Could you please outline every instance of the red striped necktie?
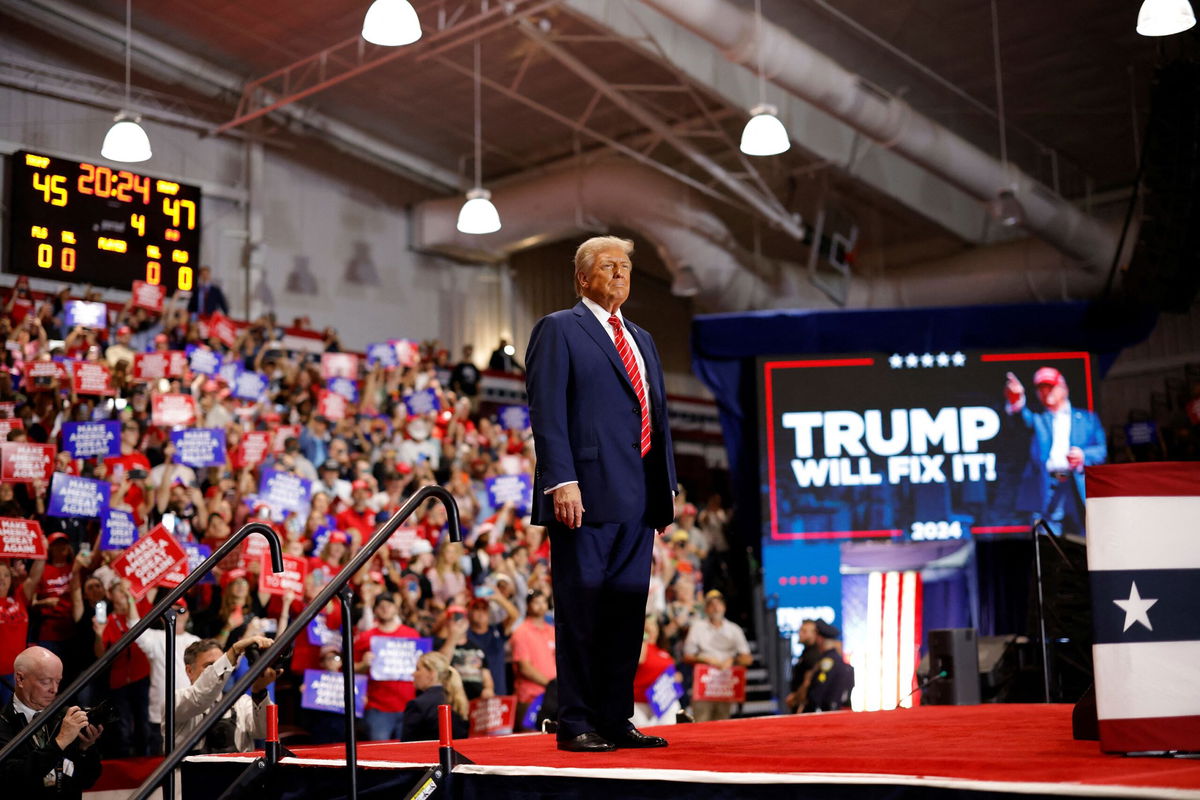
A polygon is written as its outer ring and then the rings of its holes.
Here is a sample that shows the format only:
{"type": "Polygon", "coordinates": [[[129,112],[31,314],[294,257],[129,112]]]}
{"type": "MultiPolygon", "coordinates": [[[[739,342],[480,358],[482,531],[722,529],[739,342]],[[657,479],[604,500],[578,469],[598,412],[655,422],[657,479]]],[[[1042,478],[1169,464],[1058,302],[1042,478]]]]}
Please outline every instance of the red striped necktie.
{"type": "Polygon", "coordinates": [[[651,448],[651,428],[648,403],[646,392],[632,349],[626,338],[619,318],[614,314],[609,317],[608,321],[614,332],[615,345],[637,396],[641,411],[641,444],[640,451],[643,458],[651,448]]]}

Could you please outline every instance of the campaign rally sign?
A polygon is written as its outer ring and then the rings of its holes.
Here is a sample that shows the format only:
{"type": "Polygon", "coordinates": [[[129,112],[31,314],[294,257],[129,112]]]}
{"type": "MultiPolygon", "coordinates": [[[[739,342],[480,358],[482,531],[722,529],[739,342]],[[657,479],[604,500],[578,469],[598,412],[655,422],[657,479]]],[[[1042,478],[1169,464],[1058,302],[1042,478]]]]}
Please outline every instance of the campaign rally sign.
{"type": "Polygon", "coordinates": [[[386,368],[393,368],[399,365],[399,362],[395,348],[390,342],[368,344],[366,351],[367,362],[369,366],[381,365],[386,368]]]}
{"type": "Polygon", "coordinates": [[[194,372],[211,376],[217,375],[222,364],[220,354],[205,345],[188,345],[186,351],[190,369],[194,372]]]}
{"type": "Polygon", "coordinates": [[[187,562],[188,554],[161,524],[139,539],[110,565],[118,576],[129,581],[130,590],[136,600],[140,600],[168,574],[187,562]]]}
{"type": "Polygon", "coordinates": [[[500,408],[498,412],[498,420],[502,429],[509,430],[522,431],[530,427],[530,419],[528,406],[524,405],[507,405],[500,408]]]}
{"type": "Polygon", "coordinates": [[[321,363],[322,377],[327,380],[339,377],[355,380],[358,376],[358,356],[351,353],[333,353],[327,352],[322,354],[321,363]]]}
{"type": "Polygon", "coordinates": [[[52,389],[60,385],[67,377],[67,369],[61,361],[39,360],[26,362],[23,387],[28,391],[52,389]]]}
{"type": "Polygon", "coordinates": [[[329,627],[327,615],[322,612],[312,619],[306,628],[306,633],[309,643],[318,648],[329,646],[341,647],[342,639],[340,630],[329,627]]]}
{"type": "Polygon", "coordinates": [[[226,443],[225,430],[218,428],[186,428],[172,431],[170,435],[175,449],[173,462],[197,468],[213,466],[223,466],[226,462],[226,443]]]}
{"type": "Polygon", "coordinates": [[[237,341],[237,329],[233,322],[220,311],[215,311],[207,318],[208,332],[208,337],[217,339],[227,347],[233,347],[237,341]]]}
{"type": "Polygon", "coordinates": [[[68,300],[65,305],[65,320],[68,328],[81,327],[97,329],[107,328],[107,307],[105,303],[74,300],[68,300]]]}
{"type": "Polygon", "coordinates": [[[252,565],[256,567],[261,564],[263,555],[269,553],[269,545],[266,538],[260,534],[249,535],[243,542],[239,564],[242,568],[249,569],[252,565]]]}
{"type": "Polygon", "coordinates": [[[412,367],[418,365],[420,358],[420,350],[419,343],[413,340],[403,339],[397,339],[390,342],[394,347],[399,365],[405,367],[412,367]]]}
{"type": "Polygon", "coordinates": [[[131,305],[136,308],[141,308],[158,313],[162,312],[167,291],[166,286],[161,284],[151,284],[144,281],[135,280],[132,285],[131,305]]]}
{"type": "Polygon", "coordinates": [[[108,365],[102,362],[92,362],[76,361],[73,365],[73,387],[76,394],[111,396],[116,394],[116,390],[112,385],[112,376],[108,365]]]}
{"type": "Polygon", "coordinates": [[[414,526],[399,527],[389,538],[385,544],[392,550],[395,551],[403,558],[407,558],[411,555],[412,547],[418,537],[418,529],[414,526]]]}
{"type": "Polygon", "coordinates": [[[64,423],[62,437],[64,449],[77,459],[97,457],[121,456],[120,439],[120,421],[101,421],[96,422],[64,423]]]}
{"type": "MultiPolygon", "coordinates": [[[[186,561],[179,563],[170,571],[159,580],[158,585],[167,588],[173,588],[179,585],[208,558],[212,555],[211,547],[191,542],[183,542],[179,544],[187,555],[186,561]]],[[[198,581],[199,584],[215,584],[216,580],[214,575],[210,572],[198,581]]]]}
{"type": "Polygon", "coordinates": [[[371,680],[382,681],[411,681],[419,655],[432,650],[432,639],[385,636],[372,636],[370,640],[370,649],[373,655],[370,671],[371,680]]]}
{"type": "Polygon", "coordinates": [[[280,453],[284,451],[286,444],[288,438],[299,437],[302,427],[301,425],[280,425],[272,427],[273,436],[271,442],[271,453],[280,453]]]}
{"type": "Polygon", "coordinates": [[[196,417],[196,408],[195,397],[187,394],[170,393],[152,395],[152,422],[155,425],[164,427],[189,426],[195,423],[196,417]]]}
{"type": "Polygon", "coordinates": [[[238,380],[239,376],[245,371],[240,359],[230,355],[224,360],[217,373],[217,377],[224,381],[229,386],[234,386],[238,380]]]}
{"type": "Polygon", "coordinates": [[[47,545],[40,524],[35,520],[19,518],[0,518],[0,558],[47,559],[47,545]]]}
{"type": "Polygon", "coordinates": [[[1196,521],[1200,514],[1200,462],[1150,462],[1087,467],[1087,555],[1091,593],[1094,673],[1100,748],[1105,753],[1194,750],[1200,737],[1200,614],[1200,542],[1196,521]]]}
{"type": "Polygon", "coordinates": [[[319,393],[318,408],[318,414],[336,422],[345,419],[347,412],[347,406],[348,402],[344,396],[331,391],[323,390],[319,393]]]}
{"type": "MultiPolygon", "coordinates": [[[[310,669],[306,669],[302,686],[302,694],[301,707],[308,709],[343,714],[345,707],[343,677],[341,673],[310,669]]],[[[364,714],[367,691],[367,675],[355,675],[354,682],[355,716],[361,718],[364,714]]]]}
{"type": "Polygon", "coordinates": [[[270,381],[266,376],[259,373],[247,370],[241,370],[231,384],[233,396],[239,399],[250,401],[258,401],[264,396],[269,386],[270,381]]]}
{"type": "Polygon", "coordinates": [[[117,509],[110,509],[102,519],[101,532],[99,543],[99,549],[104,550],[124,549],[131,546],[138,539],[138,529],[132,513],[117,509]]]}
{"type": "Polygon", "coordinates": [[[744,702],[746,689],[746,667],[736,666],[722,670],[703,663],[695,666],[693,682],[693,700],[719,702],[744,702]]]}
{"type": "Polygon", "coordinates": [[[0,402],[0,418],[13,418],[16,414],[16,401],[7,401],[5,402],[0,402]]]}
{"type": "Polygon", "coordinates": [[[111,486],[106,482],[55,472],[52,481],[47,515],[58,517],[101,518],[105,516],[109,509],[111,486]]]}
{"type": "Polygon", "coordinates": [[[531,506],[532,500],[532,485],[531,476],[527,474],[493,476],[485,480],[485,486],[493,508],[498,508],[506,502],[511,502],[518,514],[525,514],[531,506]]]}
{"type": "Polygon", "coordinates": [[[300,598],[304,596],[305,581],[308,571],[307,560],[301,557],[283,555],[284,569],[281,573],[274,574],[269,551],[261,555],[261,567],[259,575],[259,592],[282,596],[290,591],[294,597],[300,598]]]}
{"type": "Polygon", "coordinates": [[[49,480],[54,473],[54,463],[57,449],[52,445],[45,445],[27,442],[5,442],[0,447],[0,481],[26,483],[49,480]]]}
{"type": "Polygon", "coordinates": [[[351,402],[358,402],[359,398],[359,393],[357,381],[348,378],[336,377],[328,380],[326,388],[330,391],[342,396],[342,397],[351,402]]]}
{"type": "Polygon", "coordinates": [[[421,391],[412,393],[403,398],[410,418],[441,410],[441,406],[436,389],[428,388],[421,391]]]}
{"type": "Polygon", "coordinates": [[[469,703],[469,737],[506,735],[513,733],[516,713],[516,698],[512,695],[485,698],[479,697],[469,703]]]}
{"type": "Polygon", "coordinates": [[[235,469],[257,466],[265,460],[271,444],[272,433],[268,431],[251,431],[242,435],[238,445],[234,450],[231,459],[232,464],[235,469]]]}
{"type": "Polygon", "coordinates": [[[19,418],[7,417],[5,418],[0,418],[0,441],[7,441],[8,434],[13,430],[24,430],[23,420],[19,418]]]}
{"type": "Polygon", "coordinates": [[[674,666],[668,666],[645,692],[645,698],[656,717],[661,717],[669,711],[673,704],[683,696],[684,691],[681,683],[676,680],[677,672],[674,666]]]}
{"type": "Polygon", "coordinates": [[[149,381],[164,378],[181,378],[188,367],[188,358],[186,353],[182,351],[155,351],[157,352],[135,354],[132,377],[138,381],[149,381]]]}
{"type": "Polygon", "coordinates": [[[311,498],[311,482],[291,473],[264,469],[260,478],[259,491],[259,500],[265,503],[277,512],[288,511],[303,514],[308,514],[311,498]]]}

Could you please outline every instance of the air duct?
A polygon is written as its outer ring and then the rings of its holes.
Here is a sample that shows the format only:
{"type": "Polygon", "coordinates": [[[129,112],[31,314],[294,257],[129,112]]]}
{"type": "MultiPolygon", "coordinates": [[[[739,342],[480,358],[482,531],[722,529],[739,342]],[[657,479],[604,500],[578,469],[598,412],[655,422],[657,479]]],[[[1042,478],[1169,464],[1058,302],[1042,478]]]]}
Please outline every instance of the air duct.
{"type": "MultiPolygon", "coordinates": [[[[760,64],[768,79],[912,161],[947,180],[986,204],[996,200],[1002,192],[1009,192],[1022,209],[1022,226],[1068,255],[1096,268],[1109,268],[1118,243],[1114,232],[1011,164],[1004,165],[974,145],[914,110],[911,106],[852,73],[784,29],[764,19],[756,31],[754,15],[725,0],[642,0],[642,2],[721,49],[731,61],[755,70],[760,64]]],[[[792,131],[793,137],[803,142],[802,132],[792,131]]]]}

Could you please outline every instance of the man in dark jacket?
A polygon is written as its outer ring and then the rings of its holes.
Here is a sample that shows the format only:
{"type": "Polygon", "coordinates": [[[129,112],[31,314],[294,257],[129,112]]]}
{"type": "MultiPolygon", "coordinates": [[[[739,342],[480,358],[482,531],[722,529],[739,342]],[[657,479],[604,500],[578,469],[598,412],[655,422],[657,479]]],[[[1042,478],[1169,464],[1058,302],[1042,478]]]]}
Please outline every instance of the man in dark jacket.
{"type": "Polygon", "coordinates": [[[841,634],[838,628],[821,620],[816,620],[817,646],[821,654],[820,659],[812,671],[807,693],[807,700],[803,712],[832,711],[850,707],[850,694],[854,686],[854,669],[842,659],[841,634]]]}
{"type": "MultiPolygon", "coordinates": [[[[98,780],[101,770],[99,748],[94,746],[103,730],[102,726],[90,725],[86,713],[77,706],[69,706],[56,720],[46,724],[0,763],[0,783],[8,793],[23,800],[62,798],[77,799],[98,780]]],[[[10,741],[55,699],[62,677],[62,661],[48,649],[34,646],[20,653],[14,661],[15,695],[0,711],[0,748],[10,741]]]]}

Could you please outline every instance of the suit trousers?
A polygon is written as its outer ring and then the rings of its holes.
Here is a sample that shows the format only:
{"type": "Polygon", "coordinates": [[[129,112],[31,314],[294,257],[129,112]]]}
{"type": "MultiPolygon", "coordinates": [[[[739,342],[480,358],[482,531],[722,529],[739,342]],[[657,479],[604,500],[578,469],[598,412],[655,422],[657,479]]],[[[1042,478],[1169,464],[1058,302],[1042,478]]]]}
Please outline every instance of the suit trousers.
{"type": "Polygon", "coordinates": [[[550,527],[556,639],[556,663],[559,698],[558,739],[569,739],[587,732],[614,735],[628,731],[634,710],[633,684],[644,631],[654,531],[642,518],[631,522],[585,525],[572,530],[555,521],[550,527]]]}

